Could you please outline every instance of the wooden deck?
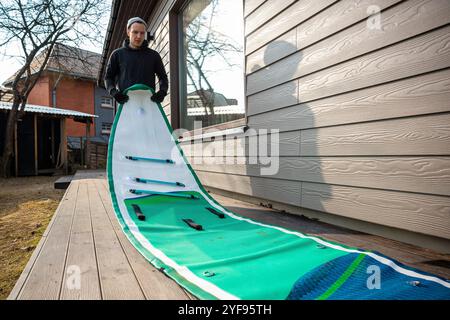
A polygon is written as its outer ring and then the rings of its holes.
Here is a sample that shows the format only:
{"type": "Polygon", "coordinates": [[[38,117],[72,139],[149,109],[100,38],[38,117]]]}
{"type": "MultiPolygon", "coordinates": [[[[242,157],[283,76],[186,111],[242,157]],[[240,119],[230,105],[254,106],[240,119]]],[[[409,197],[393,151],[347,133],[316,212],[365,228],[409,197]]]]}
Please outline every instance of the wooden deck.
{"type": "MultiPolygon", "coordinates": [[[[196,299],[175,282],[156,269],[137,252],[124,235],[113,211],[104,171],[80,171],[75,176],[65,194],[53,218],[8,299],[121,299],[196,299]]],[[[398,260],[403,263],[450,279],[450,256],[398,242],[337,227],[302,217],[278,213],[273,210],[218,195],[212,194],[223,205],[239,214],[261,221],[320,236],[330,240],[370,250],[375,250],[398,260]]]]}

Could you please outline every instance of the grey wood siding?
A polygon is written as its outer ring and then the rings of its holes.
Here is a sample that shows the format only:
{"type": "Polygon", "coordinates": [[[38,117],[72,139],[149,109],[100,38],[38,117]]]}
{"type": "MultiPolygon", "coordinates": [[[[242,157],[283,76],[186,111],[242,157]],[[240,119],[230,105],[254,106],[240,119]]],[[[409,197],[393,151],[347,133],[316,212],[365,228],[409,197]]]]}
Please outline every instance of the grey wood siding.
{"type": "MultiPolygon", "coordinates": [[[[261,175],[261,169],[268,165],[250,163],[251,138],[247,133],[225,144],[222,140],[182,142],[181,147],[202,182],[207,186],[377,224],[442,238],[450,239],[450,0],[337,0],[244,0],[247,114],[249,130],[279,129],[279,170],[272,176],[261,175]],[[369,28],[367,24],[380,17],[381,29],[369,28]],[[380,16],[369,16],[369,6],[378,6],[380,16]]],[[[168,29],[163,13],[171,7],[165,1],[155,19],[155,29],[160,30],[161,50],[168,50],[163,43],[168,29]]],[[[269,145],[268,154],[273,152],[269,145]]]]}
{"type": "MultiPolygon", "coordinates": [[[[155,40],[150,42],[150,48],[157,51],[160,54],[168,76],[169,77],[170,68],[169,49],[169,22],[168,15],[165,15],[161,21],[161,22],[155,29],[151,31],[154,36],[155,40]]],[[[167,117],[170,123],[171,118],[170,99],[170,93],[165,98],[161,105],[167,117]]],[[[157,88],[159,87],[159,83],[157,78],[157,88]]],[[[169,91],[170,89],[170,82],[169,84],[169,91]]]]}
{"type": "MultiPolygon", "coordinates": [[[[409,0],[405,1],[345,1],[298,1],[288,5],[284,11],[271,11],[273,1],[266,1],[246,17],[247,33],[247,66],[248,126],[255,129],[279,129],[281,134],[290,132],[299,137],[298,156],[286,156],[280,147],[280,169],[271,179],[301,182],[300,206],[343,216],[444,238],[450,238],[450,68],[450,1],[409,0]],[[367,9],[368,5],[378,5],[381,10],[381,31],[367,28],[367,9]],[[263,25],[259,21],[265,6],[267,13],[273,13],[263,25]]],[[[199,170],[242,176],[258,176],[258,165],[197,165],[199,170]]]]}

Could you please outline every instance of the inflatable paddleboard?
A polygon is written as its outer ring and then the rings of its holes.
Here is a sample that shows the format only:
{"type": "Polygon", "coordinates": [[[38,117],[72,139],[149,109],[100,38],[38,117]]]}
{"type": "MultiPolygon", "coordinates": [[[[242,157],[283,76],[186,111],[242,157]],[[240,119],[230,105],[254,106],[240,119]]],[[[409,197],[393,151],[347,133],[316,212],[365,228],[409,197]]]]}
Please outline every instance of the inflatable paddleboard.
{"type": "Polygon", "coordinates": [[[139,84],[126,89],[130,101],[119,106],[111,132],[108,154],[107,172],[111,198],[116,215],[127,237],[138,251],[152,264],[200,299],[314,299],[318,300],[335,299],[450,299],[450,283],[445,279],[410,268],[380,254],[349,247],[312,236],[274,226],[268,225],[243,217],[223,207],[207,193],[186,159],[160,104],[151,101],[152,88],[139,84]]]}

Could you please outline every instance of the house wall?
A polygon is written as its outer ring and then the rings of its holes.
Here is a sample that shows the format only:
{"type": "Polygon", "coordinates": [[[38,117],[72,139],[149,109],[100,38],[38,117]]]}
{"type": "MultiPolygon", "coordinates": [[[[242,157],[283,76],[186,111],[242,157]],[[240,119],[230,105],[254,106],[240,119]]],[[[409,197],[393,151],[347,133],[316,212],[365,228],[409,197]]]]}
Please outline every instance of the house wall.
{"type": "MultiPolygon", "coordinates": [[[[91,114],[95,114],[94,99],[95,82],[88,81],[64,77],[57,86],[56,95],[56,105],[60,108],[65,108],[91,114]]],[[[71,119],[67,119],[67,136],[85,136],[86,132],[86,126],[84,123],[76,122],[71,119]]],[[[95,124],[92,124],[90,130],[90,135],[95,136],[95,124]]]]}
{"type": "MultiPolygon", "coordinates": [[[[58,84],[56,92],[56,105],[58,108],[69,109],[91,114],[95,114],[94,101],[95,82],[64,77],[58,84]]],[[[54,84],[57,80],[57,75],[50,74],[46,74],[37,81],[36,86],[31,90],[27,103],[45,106],[52,106],[52,89],[54,84]]],[[[85,136],[86,129],[84,123],[76,122],[71,119],[67,119],[67,136],[85,136]]],[[[95,124],[91,126],[90,136],[95,135],[95,124]]]]}
{"type": "Polygon", "coordinates": [[[36,83],[34,87],[31,91],[28,97],[27,103],[32,104],[46,106],[51,106],[51,92],[50,88],[51,84],[51,80],[49,76],[45,75],[40,77],[36,83]]]}
{"type": "MultiPolygon", "coordinates": [[[[157,51],[160,55],[164,64],[168,78],[170,79],[170,68],[169,45],[169,18],[168,14],[165,14],[163,19],[159,25],[155,27],[155,29],[151,31],[155,38],[154,41],[151,41],[149,47],[152,49],[157,51]]],[[[169,122],[171,121],[170,99],[170,95],[169,93],[161,104],[167,117],[169,122]]],[[[159,88],[159,82],[157,78],[156,87],[157,91],[159,88]]],[[[166,2],[170,4],[170,0],[166,2]]],[[[169,90],[171,89],[169,82],[169,90]]]]}
{"type": "MultiPolygon", "coordinates": [[[[429,236],[432,242],[449,245],[450,230],[450,2],[446,0],[363,0],[359,1],[311,0],[244,0],[247,115],[249,129],[279,129],[279,172],[270,176],[261,175],[261,164],[248,165],[248,137],[238,136],[238,144],[228,147],[243,158],[241,164],[197,164],[188,144],[182,144],[190,162],[204,185],[270,202],[279,202],[297,208],[321,213],[324,221],[327,217],[349,219],[366,223],[367,230],[376,234],[377,226],[419,234],[429,236]],[[369,16],[373,9],[380,10],[380,15],[369,16]]],[[[161,1],[150,22],[150,29],[156,32],[156,41],[151,45],[161,53],[168,66],[168,13],[175,1],[161,1]]],[[[204,150],[221,141],[203,144],[204,150]]],[[[389,236],[403,240],[394,230],[389,236]]],[[[170,101],[165,101],[168,113],[170,101]]]]}
{"type": "Polygon", "coordinates": [[[95,113],[98,117],[94,119],[95,127],[95,137],[101,137],[106,143],[109,139],[109,135],[102,134],[102,123],[113,123],[114,117],[114,109],[105,108],[101,106],[101,97],[110,97],[107,91],[103,88],[95,87],[95,113]]]}

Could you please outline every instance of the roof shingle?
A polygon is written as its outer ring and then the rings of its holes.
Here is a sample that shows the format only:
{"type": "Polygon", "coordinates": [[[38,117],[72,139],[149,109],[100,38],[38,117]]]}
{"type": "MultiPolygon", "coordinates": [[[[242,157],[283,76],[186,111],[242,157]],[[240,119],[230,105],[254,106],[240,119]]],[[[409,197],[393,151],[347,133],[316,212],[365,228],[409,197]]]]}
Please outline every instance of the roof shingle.
{"type": "MultiPolygon", "coordinates": [[[[60,44],[56,44],[53,49],[47,64],[43,70],[66,74],[74,77],[83,78],[95,81],[97,77],[99,70],[101,58],[101,54],[81,49],[60,44]]],[[[36,56],[30,66],[32,74],[34,74],[38,72],[44,60],[46,53],[46,49],[36,56]]],[[[3,84],[6,85],[11,84],[14,79],[17,72],[7,79],[3,84]]]]}

